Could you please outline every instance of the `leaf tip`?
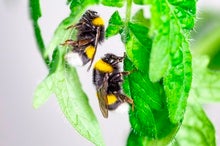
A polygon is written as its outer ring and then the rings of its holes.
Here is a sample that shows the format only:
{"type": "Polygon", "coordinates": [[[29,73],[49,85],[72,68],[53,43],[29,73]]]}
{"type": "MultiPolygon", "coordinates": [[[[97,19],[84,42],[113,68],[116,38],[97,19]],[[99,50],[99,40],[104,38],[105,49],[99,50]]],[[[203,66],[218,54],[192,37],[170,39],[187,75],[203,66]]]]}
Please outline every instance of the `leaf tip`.
{"type": "Polygon", "coordinates": [[[150,67],[149,74],[149,78],[151,82],[156,83],[154,82],[158,82],[162,79],[162,75],[159,75],[154,68],[150,67]]]}
{"type": "Polygon", "coordinates": [[[40,104],[34,100],[32,104],[32,105],[34,109],[38,109],[40,106],[40,104]]]}

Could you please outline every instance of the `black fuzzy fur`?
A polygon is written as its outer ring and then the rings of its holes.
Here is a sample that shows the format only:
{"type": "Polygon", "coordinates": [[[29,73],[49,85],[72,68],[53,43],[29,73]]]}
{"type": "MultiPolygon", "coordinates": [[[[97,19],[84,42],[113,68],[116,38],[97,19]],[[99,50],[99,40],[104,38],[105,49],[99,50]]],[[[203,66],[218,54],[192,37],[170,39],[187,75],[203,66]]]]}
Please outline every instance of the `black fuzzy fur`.
{"type": "Polygon", "coordinates": [[[107,95],[112,94],[113,94],[117,97],[117,101],[114,103],[110,105],[108,105],[108,109],[110,110],[114,110],[115,109],[123,102],[120,98],[120,96],[122,93],[121,88],[121,84],[123,81],[123,77],[120,73],[118,63],[118,59],[122,60],[123,57],[119,57],[113,54],[109,54],[111,53],[107,54],[102,58],[102,62],[103,61],[107,63],[113,67],[113,71],[112,73],[108,73],[103,72],[96,69],[93,70],[93,83],[96,87],[97,89],[102,88],[103,82],[104,84],[104,79],[106,75],[107,74],[108,80],[107,79],[108,85],[108,86],[106,90],[107,95]]]}

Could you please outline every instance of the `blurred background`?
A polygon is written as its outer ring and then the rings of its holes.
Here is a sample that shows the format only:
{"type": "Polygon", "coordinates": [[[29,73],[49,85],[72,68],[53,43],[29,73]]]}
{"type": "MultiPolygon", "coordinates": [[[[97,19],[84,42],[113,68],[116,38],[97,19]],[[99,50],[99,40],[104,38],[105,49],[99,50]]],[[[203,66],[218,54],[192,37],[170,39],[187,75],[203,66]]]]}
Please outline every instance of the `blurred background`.
{"type": "MultiPolygon", "coordinates": [[[[61,111],[55,98],[52,96],[49,101],[37,110],[33,109],[32,104],[33,94],[36,87],[41,80],[46,76],[48,72],[42,60],[37,48],[31,22],[29,18],[28,7],[28,0],[0,0],[0,88],[0,146],[88,146],[92,146],[92,144],[79,135],[71,126],[65,118],[61,111]]],[[[99,111],[98,102],[95,96],[95,89],[92,84],[91,75],[91,71],[86,73],[86,68],[79,68],[80,79],[84,83],[83,87],[89,97],[90,103],[98,119],[107,146],[124,146],[129,132],[129,122],[127,114],[110,113],[109,119],[104,119],[99,111]]],[[[220,44],[218,47],[214,46],[215,50],[207,49],[202,50],[197,48],[199,41],[210,35],[220,28],[220,0],[200,0],[198,3],[198,13],[199,15],[193,36],[192,43],[192,47],[200,53],[209,54],[216,61],[208,67],[215,69],[220,68],[216,63],[220,60],[220,44]]],[[[45,44],[49,43],[54,31],[63,18],[68,17],[69,9],[65,4],[67,0],[49,0],[45,1],[41,1],[42,11],[43,17],[39,20],[42,30],[42,34],[45,40],[45,44]]],[[[118,55],[123,55],[123,45],[120,43],[111,43],[120,39],[116,37],[108,40],[100,47],[95,59],[97,59],[105,53],[111,51],[118,55]]],[[[214,104],[210,105],[204,105],[206,112],[216,127],[217,135],[217,140],[220,146],[219,138],[220,132],[220,104],[214,104]]],[[[115,9],[107,8],[102,6],[100,7],[90,7],[99,12],[106,22],[115,9]]],[[[215,35],[220,36],[220,32],[215,35]]],[[[124,9],[119,10],[123,13],[124,9]]]]}

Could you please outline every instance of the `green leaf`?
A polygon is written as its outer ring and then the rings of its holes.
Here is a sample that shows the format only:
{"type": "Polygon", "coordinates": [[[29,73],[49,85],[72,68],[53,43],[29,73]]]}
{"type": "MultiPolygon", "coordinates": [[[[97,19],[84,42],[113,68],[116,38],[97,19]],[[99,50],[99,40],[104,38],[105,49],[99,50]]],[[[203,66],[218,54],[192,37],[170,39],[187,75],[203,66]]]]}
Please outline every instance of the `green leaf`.
{"type": "Polygon", "coordinates": [[[129,58],[134,64],[138,70],[139,70],[145,73],[148,72],[148,64],[145,63],[150,61],[148,56],[147,58],[147,54],[149,54],[149,51],[151,47],[151,39],[149,39],[148,34],[148,28],[142,25],[131,23],[128,24],[128,29],[129,33],[126,37],[126,51],[129,58]]]}
{"type": "Polygon", "coordinates": [[[187,104],[187,100],[189,93],[189,92],[191,85],[192,76],[191,59],[191,55],[190,53],[188,44],[186,42],[182,42],[181,50],[179,50],[175,52],[170,55],[171,61],[172,62],[169,67],[168,73],[166,75],[164,79],[164,87],[166,94],[169,113],[170,118],[172,122],[177,123],[182,120],[185,110],[187,104]]]}
{"type": "Polygon", "coordinates": [[[122,29],[123,27],[123,22],[120,16],[118,11],[115,11],[112,15],[109,20],[109,22],[108,26],[106,30],[105,37],[108,38],[118,34],[122,29]]]}
{"type": "Polygon", "coordinates": [[[187,1],[184,0],[180,1],[165,1],[165,0],[158,2],[155,0],[152,6],[151,12],[152,14],[152,25],[151,30],[155,35],[150,61],[150,79],[155,82],[160,80],[164,76],[164,86],[167,98],[168,109],[170,118],[173,123],[177,123],[182,120],[184,113],[190,88],[192,75],[191,64],[191,56],[188,43],[190,30],[193,28],[194,24],[196,5],[195,0],[191,0],[187,1]]]}
{"type": "Polygon", "coordinates": [[[171,42],[170,43],[168,37],[164,36],[162,35],[164,34],[158,34],[154,39],[153,41],[151,54],[150,58],[150,62],[149,73],[151,81],[156,82],[160,80],[164,75],[167,70],[167,69],[169,65],[169,50],[171,42]]]}
{"type": "Polygon", "coordinates": [[[163,1],[154,0],[151,9],[152,18],[151,21],[151,32],[154,36],[153,46],[150,59],[151,59],[150,64],[150,79],[155,82],[160,80],[163,76],[164,77],[168,69],[168,67],[171,62],[170,57],[170,52],[178,51],[184,45],[180,42],[187,43],[189,38],[188,35],[190,31],[193,27],[196,13],[196,0],[182,0],[178,1],[176,0],[172,1],[162,0],[163,1]]]}
{"type": "Polygon", "coordinates": [[[54,63],[50,66],[56,69],[55,71],[51,72],[48,76],[38,87],[36,93],[34,106],[38,107],[40,105],[46,100],[51,93],[55,93],[60,106],[64,114],[73,127],[83,136],[92,142],[96,145],[103,146],[104,144],[99,125],[97,120],[88,102],[88,98],[82,89],[76,70],[74,68],[67,66],[64,60],[64,55],[66,51],[62,48],[58,48],[54,51],[53,60],[54,63]],[[43,92],[46,91],[46,94],[43,92]]]}
{"type": "Polygon", "coordinates": [[[130,122],[133,130],[137,135],[141,137],[146,138],[150,141],[154,141],[159,143],[160,139],[162,139],[162,144],[168,144],[177,131],[176,129],[179,127],[179,123],[175,124],[171,123],[169,118],[168,111],[166,105],[166,98],[163,87],[161,83],[152,83],[149,78],[148,72],[149,64],[149,59],[151,47],[151,40],[148,36],[148,28],[140,24],[128,23],[123,30],[124,30],[122,34],[121,32],[122,38],[125,38],[125,42],[126,52],[128,56],[124,61],[124,70],[133,72],[129,76],[124,78],[124,83],[123,85],[125,93],[133,99],[134,103],[134,110],[130,110],[129,115],[130,122]]]}
{"type": "MultiPolygon", "coordinates": [[[[168,111],[165,105],[165,95],[163,87],[160,83],[153,83],[151,82],[147,73],[143,73],[139,71],[133,71],[128,77],[124,77],[124,82],[123,84],[124,92],[133,99],[134,103],[134,110],[131,109],[129,113],[130,122],[134,133],[137,139],[133,138],[133,136],[129,136],[127,144],[130,146],[141,141],[144,143],[157,143],[163,145],[168,144],[172,139],[176,133],[179,126],[179,124],[175,124],[171,123],[168,115],[168,111]]],[[[124,70],[130,71],[135,69],[131,61],[127,58],[125,58],[124,63],[124,70]]],[[[149,57],[149,53],[145,55],[149,57]]]]}
{"type": "Polygon", "coordinates": [[[77,22],[78,19],[83,12],[82,10],[78,15],[74,15],[70,14],[70,16],[64,19],[59,25],[55,31],[53,36],[47,48],[47,53],[50,57],[51,56],[54,50],[57,46],[59,46],[67,40],[70,39],[75,39],[75,35],[73,34],[76,34],[76,31],[71,29],[67,30],[66,28],[71,25],[72,25],[77,22]]]}
{"type": "MultiPolygon", "coordinates": [[[[52,60],[49,66],[49,74],[38,86],[35,92],[34,96],[33,107],[37,108],[47,101],[51,94],[55,93],[56,96],[62,111],[71,124],[78,132],[80,134],[89,140],[93,143],[98,146],[103,146],[105,145],[103,140],[98,122],[89,104],[88,99],[82,88],[75,68],[70,68],[64,60],[64,56],[68,49],[60,46],[60,44],[69,39],[75,39],[76,31],[72,29],[66,30],[67,27],[77,22],[87,6],[91,4],[98,3],[98,0],[90,1],[79,0],[77,1],[68,1],[70,4],[71,12],[70,16],[63,20],[60,24],[56,30],[52,39],[47,49],[47,52],[45,53],[45,49],[43,50],[47,57],[53,53],[52,60]]],[[[38,31],[38,35],[41,39],[40,29],[37,23],[37,20],[40,16],[40,10],[39,13],[33,14],[34,24],[37,24],[38,31]]],[[[36,8],[39,8],[39,1],[31,1],[32,9],[36,3],[36,8]]]]}
{"type": "Polygon", "coordinates": [[[63,71],[56,74],[57,75],[55,79],[58,80],[57,85],[55,92],[56,95],[60,106],[64,114],[71,124],[79,133],[80,134],[92,142],[96,145],[100,146],[104,146],[105,145],[103,139],[98,122],[88,102],[88,100],[85,94],[82,89],[80,84],[78,80],[78,76],[76,74],[76,70],[72,68],[67,68],[66,71],[67,72],[63,71]]]}
{"type": "Polygon", "coordinates": [[[71,0],[71,3],[69,0],[70,5],[70,9],[72,14],[76,15],[83,10],[88,6],[90,5],[99,4],[99,1],[101,0],[71,0]]]}
{"type": "Polygon", "coordinates": [[[150,0],[133,0],[135,4],[142,5],[151,3],[150,2],[150,0]]]}
{"type": "Polygon", "coordinates": [[[214,127],[211,122],[206,115],[201,106],[197,101],[190,97],[189,99],[189,103],[187,107],[183,123],[175,139],[174,146],[196,146],[194,145],[203,146],[216,146],[215,137],[215,131],[214,127]]]}
{"type": "MultiPolygon", "coordinates": [[[[130,111],[129,118],[130,116],[130,122],[132,126],[132,128],[140,134],[143,135],[151,135],[156,138],[156,127],[155,120],[152,113],[151,108],[156,109],[160,109],[162,105],[160,99],[158,98],[159,90],[157,90],[157,93],[154,93],[154,88],[158,88],[157,86],[153,87],[153,84],[149,82],[149,80],[147,74],[142,74],[137,71],[135,71],[127,77],[123,78],[125,79],[124,84],[124,89],[125,93],[131,97],[134,101],[134,105],[135,105],[134,111],[130,111]],[[150,131],[147,129],[151,129],[150,131]],[[130,90],[125,90],[128,89],[130,90]]],[[[126,58],[124,61],[124,70],[130,71],[134,69],[131,62],[126,58]]]]}
{"type": "Polygon", "coordinates": [[[101,0],[101,3],[106,6],[117,7],[122,7],[124,4],[124,0],[101,0]]]}
{"type": "Polygon", "coordinates": [[[193,78],[192,87],[190,91],[190,96],[195,97],[202,103],[207,103],[220,102],[220,96],[219,92],[220,86],[220,72],[214,71],[209,69],[207,66],[209,62],[209,58],[206,56],[194,56],[193,63],[193,78]]]}
{"type": "Polygon", "coordinates": [[[132,130],[129,135],[126,146],[145,146],[143,143],[145,137],[141,136],[140,136],[137,134],[132,130]]]}
{"type": "Polygon", "coordinates": [[[67,2],[67,5],[71,3],[69,2],[72,2],[72,0],[67,0],[66,4],[67,2]]]}
{"type": "Polygon", "coordinates": [[[144,15],[144,11],[145,10],[141,9],[137,11],[132,18],[131,22],[132,20],[132,24],[133,23],[142,25],[148,27],[150,26],[150,20],[145,17],[144,15]]]}
{"type": "Polygon", "coordinates": [[[150,139],[147,137],[138,135],[137,133],[132,130],[129,135],[126,146],[166,146],[170,143],[173,138],[174,135],[171,135],[174,133],[170,132],[172,133],[166,137],[161,139],[150,139]]]}
{"type": "MultiPolygon", "coordinates": [[[[210,62],[208,66],[210,69],[218,71],[220,70],[220,63],[219,65],[220,59],[220,48],[210,61],[210,62]]],[[[220,44],[219,45],[220,47],[220,44]]]]}
{"type": "Polygon", "coordinates": [[[34,93],[33,107],[37,109],[38,108],[46,102],[49,98],[52,93],[52,89],[53,85],[51,74],[51,76],[46,77],[37,87],[34,93]]]}

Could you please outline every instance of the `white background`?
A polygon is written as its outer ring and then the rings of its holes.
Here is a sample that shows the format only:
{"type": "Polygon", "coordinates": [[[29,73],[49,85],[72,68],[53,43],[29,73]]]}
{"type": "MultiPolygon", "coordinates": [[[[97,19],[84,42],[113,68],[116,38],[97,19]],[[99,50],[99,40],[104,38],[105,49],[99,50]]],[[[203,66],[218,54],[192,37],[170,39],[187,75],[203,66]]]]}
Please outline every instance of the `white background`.
{"type": "MultiPolygon", "coordinates": [[[[47,70],[37,49],[31,23],[28,13],[28,0],[0,0],[0,146],[92,146],[92,144],[80,136],[70,125],[60,110],[55,98],[52,96],[47,103],[37,110],[34,110],[32,106],[33,93],[37,85],[47,74],[47,70]]],[[[95,89],[92,85],[91,81],[91,71],[87,73],[85,68],[81,68],[78,70],[80,73],[80,78],[84,84],[83,88],[84,88],[89,98],[92,107],[98,119],[107,146],[124,146],[129,132],[129,125],[127,113],[123,115],[119,114],[111,113],[108,119],[104,119],[100,113],[97,100],[95,96],[95,89]]],[[[46,45],[52,36],[53,32],[61,20],[67,16],[69,12],[68,8],[65,5],[66,0],[41,0],[43,18],[39,19],[46,45]]],[[[106,52],[113,52],[119,55],[123,55],[123,45],[114,38],[106,41],[99,49],[96,59],[103,55],[106,52]]],[[[219,135],[220,127],[220,117],[218,113],[220,112],[219,103],[211,106],[206,106],[207,113],[214,123],[219,135]]],[[[218,9],[220,8],[220,0],[199,0],[199,11],[205,8],[218,9]]],[[[114,9],[110,9],[105,7],[96,7],[91,9],[97,10],[104,19],[108,20],[114,9]]],[[[121,10],[123,14],[124,9],[121,10]]]]}

